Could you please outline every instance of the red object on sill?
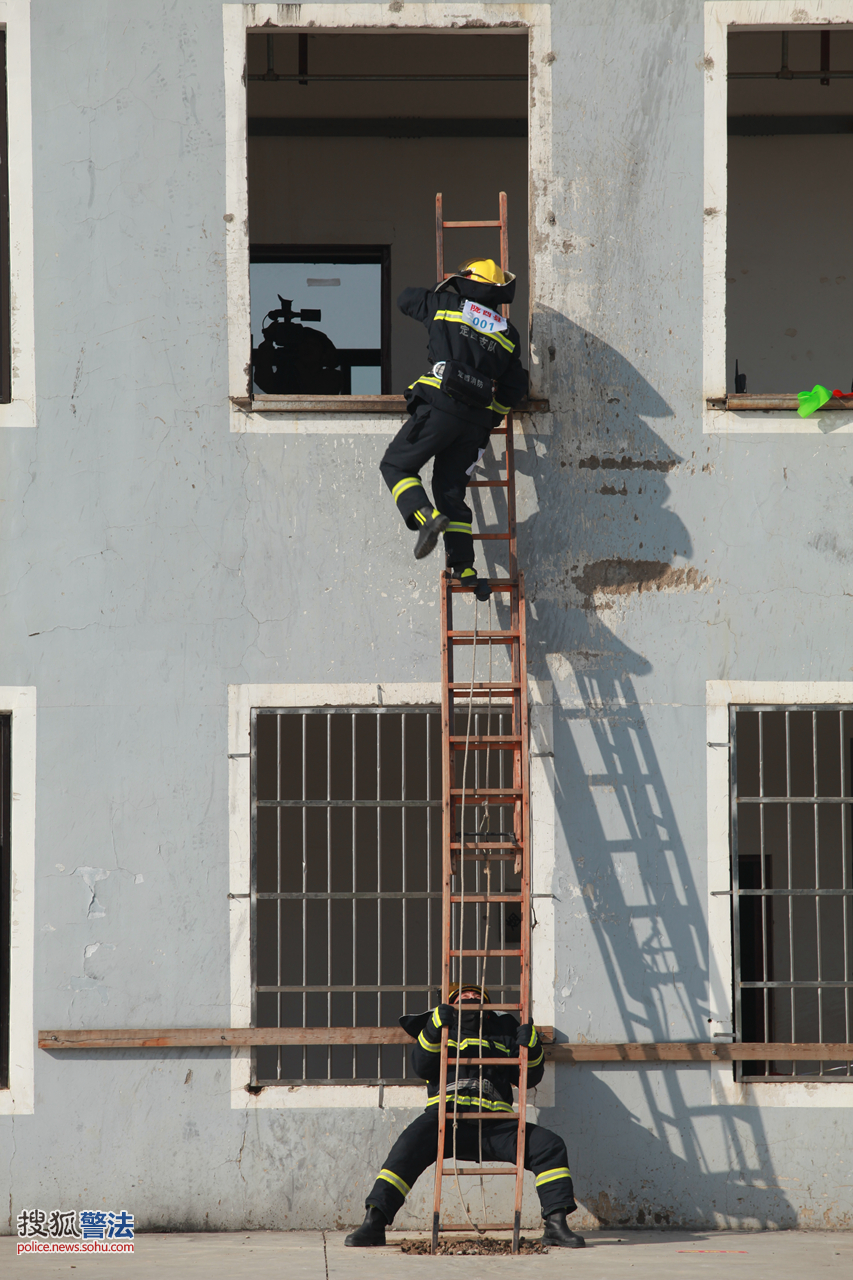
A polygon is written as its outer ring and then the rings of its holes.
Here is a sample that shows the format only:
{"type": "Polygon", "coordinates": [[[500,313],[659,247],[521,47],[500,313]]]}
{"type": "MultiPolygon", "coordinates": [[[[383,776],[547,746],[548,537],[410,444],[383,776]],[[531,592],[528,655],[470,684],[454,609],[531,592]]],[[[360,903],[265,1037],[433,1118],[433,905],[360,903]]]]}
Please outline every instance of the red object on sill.
{"type": "Polygon", "coordinates": [[[832,391],[833,397],[843,399],[853,399],[853,390],[849,393],[842,392],[841,390],[836,389],[832,391]]]}

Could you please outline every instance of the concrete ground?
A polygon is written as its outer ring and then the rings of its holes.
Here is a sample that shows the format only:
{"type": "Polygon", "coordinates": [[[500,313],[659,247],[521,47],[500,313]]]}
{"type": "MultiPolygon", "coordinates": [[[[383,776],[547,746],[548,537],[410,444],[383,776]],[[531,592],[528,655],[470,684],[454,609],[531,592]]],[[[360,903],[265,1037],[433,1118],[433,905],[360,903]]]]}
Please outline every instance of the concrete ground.
{"type": "Polygon", "coordinates": [[[0,1236],[0,1276],[69,1279],[71,1270],[103,1280],[231,1280],[240,1275],[259,1280],[397,1280],[409,1276],[414,1280],[448,1280],[455,1276],[498,1278],[502,1280],[550,1280],[570,1274],[589,1280],[623,1280],[633,1270],[632,1280],[671,1280],[707,1276],[719,1280],[801,1280],[805,1276],[853,1276],[853,1233],[786,1231],[761,1232],[601,1231],[586,1233],[587,1249],[521,1257],[420,1257],[401,1254],[398,1241],[417,1233],[389,1233],[390,1244],[384,1249],[355,1250],[344,1248],[344,1232],[259,1232],[208,1234],[142,1234],[136,1238],[134,1255],[17,1255],[17,1238],[0,1236]]]}

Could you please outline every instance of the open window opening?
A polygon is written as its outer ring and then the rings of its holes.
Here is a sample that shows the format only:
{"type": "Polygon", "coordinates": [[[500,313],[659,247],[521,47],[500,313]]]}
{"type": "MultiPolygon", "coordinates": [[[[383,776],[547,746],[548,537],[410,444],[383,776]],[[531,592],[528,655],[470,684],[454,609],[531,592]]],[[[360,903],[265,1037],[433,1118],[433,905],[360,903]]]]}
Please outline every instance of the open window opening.
{"type": "MultiPolygon", "coordinates": [[[[853,29],[796,28],[788,31],[730,31],[728,37],[728,182],[726,280],[726,384],[729,395],[761,397],[762,403],[737,402],[741,408],[798,408],[797,393],[811,391],[816,384],[850,395],[853,390],[853,239],[849,227],[853,180],[849,149],[853,127],[853,29]]],[[[851,408],[851,399],[834,406],[851,408]]]]}
{"type": "MultiPolygon", "coordinates": [[[[418,1012],[438,1002],[441,988],[441,712],[437,707],[258,709],[253,712],[251,927],[253,1026],[319,1029],[315,1044],[257,1047],[253,1060],[252,1085],[413,1083],[406,1044],[347,1044],[346,1028],[396,1027],[401,1014],[418,1012]],[[322,1029],[332,1027],[337,1033],[333,1043],[323,1043],[322,1029]]],[[[517,957],[490,956],[484,977],[493,1002],[518,1000],[521,976],[517,957]]],[[[491,873],[477,860],[466,893],[517,894],[520,881],[510,854],[491,873]]],[[[491,750],[487,762],[481,751],[469,765],[476,786],[506,787],[512,777],[512,752],[491,750]]],[[[490,945],[504,949],[518,943],[521,923],[515,902],[492,907],[490,945]]],[[[468,905],[463,946],[477,947],[478,906],[468,905]]],[[[493,830],[512,832],[512,807],[493,807],[493,830]]],[[[510,731],[510,714],[492,711],[489,724],[496,735],[510,731]]],[[[467,839],[478,830],[478,815],[472,806],[465,817],[467,839]]],[[[473,716],[472,734],[485,733],[487,712],[473,716]]],[[[461,785],[462,759],[458,759],[456,785],[461,785]]],[[[459,732],[465,733],[467,716],[460,716],[459,732]]],[[[452,936],[458,936],[458,921],[452,920],[452,936]]]]}
{"type": "MultiPolygon", "coordinates": [[[[853,707],[731,706],[732,871],[734,988],[736,1040],[757,1043],[849,1043],[853,1026],[853,790],[853,707]]],[[[741,1080],[853,1081],[850,1063],[811,1061],[738,1063],[741,1080]]]]}
{"type": "MultiPolygon", "coordinates": [[[[512,320],[521,333],[528,325],[527,194],[528,181],[527,102],[528,33],[519,29],[497,32],[249,32],[247,39],[248,111],[248,179],[252,348],[252,395],[260,401],[271,396],[399,396],[425,370],[426,350],[424,331],[398,312],[394,301],[405,286],[435,282],[435,194],[442,191],[446,218],[459,221],[497,218],[499,191],[507,191],[510,223],[511,268],[518,278],[512,320]]],[[[475,255],[500,257],[498,230],[447,230],[444,249],[450,265],[475,255]]]]}

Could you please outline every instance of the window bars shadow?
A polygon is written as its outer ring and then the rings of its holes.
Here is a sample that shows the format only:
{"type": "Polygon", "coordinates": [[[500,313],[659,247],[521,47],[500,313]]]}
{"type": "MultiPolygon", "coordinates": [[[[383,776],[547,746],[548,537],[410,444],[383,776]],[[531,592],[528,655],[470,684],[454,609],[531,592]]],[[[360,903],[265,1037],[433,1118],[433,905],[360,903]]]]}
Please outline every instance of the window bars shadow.
{"type": "MultiPolygon", "coordinates": [[[[853,889],[851,824],[853,752],[853,706],[826,707],[734,706],[730,707],[733,948],[736,1040],[751,1042],[826,1043],[850,1041],[853,976],[853,889]]],[[[851,1063],[766,1061],[737,1064],[740,1080],[805,1079],[812,1081],[852,1081],[851,1063]]]]}

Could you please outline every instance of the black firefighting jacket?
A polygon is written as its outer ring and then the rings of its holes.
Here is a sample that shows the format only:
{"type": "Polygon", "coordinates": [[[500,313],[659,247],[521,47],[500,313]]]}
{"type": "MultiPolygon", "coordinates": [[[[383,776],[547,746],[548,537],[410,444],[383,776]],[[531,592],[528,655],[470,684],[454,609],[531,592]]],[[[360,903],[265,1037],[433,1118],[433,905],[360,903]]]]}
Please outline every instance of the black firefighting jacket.
{"type": "Polygon", "coordinates": [[[428,370],[409,387],[406,398],[409,411],[413,412],[423,401],[483,428],[486,435],[526,395],[529,376],[521,364],[519,334],[510,322],[501,332],[487,333],[479,331],[463,317],[463,305],[469,300],[497,312],[502,305],[511,302],[515,289],[515,277],[502,286],[454,276],[431,289],[411,288],[404,290],[398,300],[398,307],[406,315],[423,323],[428,331],[428,370]],[[493,381],[494,391],[491,406],[472,407],[453,398],[441,389],[441,380],[433,371],[436,362],[457,361],[493,381]]]}
{"type": "MultiPolygon", "coordinates": [[[[458,1034],[457,1013],[449,1029],[447,1091],[448,1105],[453,1106],[455,1097],[461,1113],[466,1109],[479,1110],[480,1097],[479,1065],[465,1066],[465,1058],[506,1057],[507,1065],[483,1066],[483,1111],[512,1112],[512,1086],[519,1084],[518,1049],[515,1036],[519,1024],[511,1014],[484,1011],[481,1039],[479,1010],[463,1011],[461,1038],[458,1034]]],[[[427,1110],[439,1104],[441,1038],[442,1029],[437,1009],[416,1015],[406,1015],[400,1018],[401,1025],[416,1042],[412,1052],[412,1068],[427,1084],[427,1110]]],[[[533,1044],[529,1047],[527,1081],[528,1087],[536,1087],[544,1074],[544,1051],[535,1030],[533,1044]]]]}

